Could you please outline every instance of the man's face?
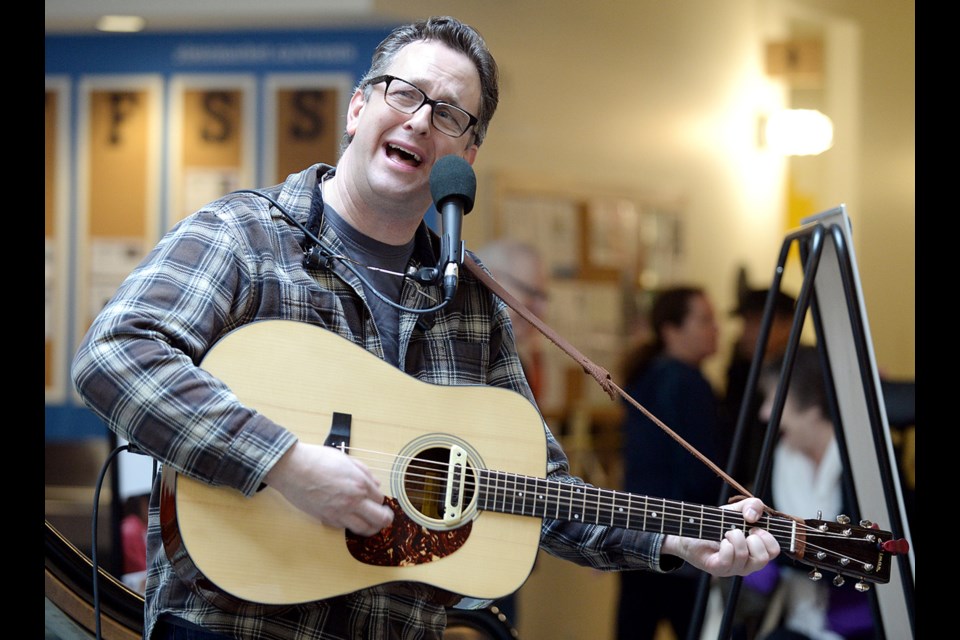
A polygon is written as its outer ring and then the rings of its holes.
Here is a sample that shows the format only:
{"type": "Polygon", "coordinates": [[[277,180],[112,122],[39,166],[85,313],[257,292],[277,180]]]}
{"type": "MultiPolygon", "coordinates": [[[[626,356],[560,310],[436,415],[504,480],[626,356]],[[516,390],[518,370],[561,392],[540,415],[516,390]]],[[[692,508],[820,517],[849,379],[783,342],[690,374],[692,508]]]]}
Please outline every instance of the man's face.
{"type": "MultiPolygon", "coordinates": [[[[401,113],[384,102],[384,82],[374,85],[368,99],[364,99],[362,91],[357,91],[352,98],[348,114],[347,131],[354,136],[348,151],[360,162],[354,163],[365,175],[356,177],[360,188],[368,189],[372,200],[405,198],[426,210],[430,203],[429,176],[435,161],[444,155],[455,154],[473,164],[477,150],[472,128],[457,139],[439,131],[431,124],[432,106],[424,105],[413,114],[401,113]]],[[[481,94],[479,75],[470,59],[438,42],[414,42],[403,48],[385,73],[412,83],[432,99],[451,103],[475,115],[479,113],[481,94]]]]}

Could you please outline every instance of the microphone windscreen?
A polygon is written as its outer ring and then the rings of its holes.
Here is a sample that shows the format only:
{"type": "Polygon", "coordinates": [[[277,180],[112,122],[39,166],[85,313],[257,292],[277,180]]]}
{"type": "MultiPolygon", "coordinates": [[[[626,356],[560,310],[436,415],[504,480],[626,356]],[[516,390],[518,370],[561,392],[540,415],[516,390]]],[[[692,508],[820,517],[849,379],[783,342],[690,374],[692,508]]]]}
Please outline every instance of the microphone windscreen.
{"type": "Polygon", "coordinates": [[[450,198],[456,198],[462,201],[464,214],[468,213],[473,209],[476,190],[476,179],[475,172],[467,161],[456,155],[447,155],[438,159],[431,170],[430,181],[431,195],[438,210],[440,209],[444,201],[450,198]]]}

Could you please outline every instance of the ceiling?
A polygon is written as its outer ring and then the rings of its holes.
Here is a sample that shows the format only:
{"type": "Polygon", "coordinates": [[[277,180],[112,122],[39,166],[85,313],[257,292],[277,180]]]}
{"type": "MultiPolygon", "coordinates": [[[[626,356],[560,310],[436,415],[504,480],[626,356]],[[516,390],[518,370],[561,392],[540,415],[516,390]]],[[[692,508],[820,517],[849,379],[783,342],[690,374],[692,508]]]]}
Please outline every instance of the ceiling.
{"type": "Polygon", "coordinates": [[[45,0],[45,33],[96,33],[95,24],[100,15],[110,14],[139,15],[146,19],[146,31],[166,31],[215,30],[308,27],[355,24],[376,24],[386,19],[376,14],[374,0],[122,0],[45,0]]]}

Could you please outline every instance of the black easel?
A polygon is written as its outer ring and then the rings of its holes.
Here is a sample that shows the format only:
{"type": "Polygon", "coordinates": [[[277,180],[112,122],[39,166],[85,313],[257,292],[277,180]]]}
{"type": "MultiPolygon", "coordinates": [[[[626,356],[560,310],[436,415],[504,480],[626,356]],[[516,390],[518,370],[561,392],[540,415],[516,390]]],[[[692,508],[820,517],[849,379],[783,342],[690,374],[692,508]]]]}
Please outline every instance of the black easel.
{"type": "MultiPolygon", "coordinates": [[[[845,206],[841,205],[802,221],[802,227],[785,237],[764,309],[758,343],[748,376],[746,391],[739,413],[727,469],[729,474],[736,468],[772,324],[774,300],[780,288],[790,248],[797,243],[803,268],[803,280],[780,376],[752,490],[755,496],[767,493],[772,464],[772,456],[787,389],[806,314],[809,309],[825,374],[825,384],[837,431],[837,439],[844,466],[844,489],[855,520],[864,517],[879,523],[897,538],[910,539],[897,466],[866,318],[845,206]]],[[[897,562],[888,584],[877,585],[870,592],[878,634],[889,640],[915,638],[915,613],[914,556],[912,548],[909,553],[895,556],[897,562]]],[[[711,580],[707,573],[702,576],[687,640],[698,640],[701,634],[711,580]]],[[[718,640],[730,639],[742,578],[732,578],[718,640]]],[[[724,486],[718,504],[724,504],[729,497],[729,487],[724,486]]],[[[793,514],[807,518],[815,514],[793,514]]]]}

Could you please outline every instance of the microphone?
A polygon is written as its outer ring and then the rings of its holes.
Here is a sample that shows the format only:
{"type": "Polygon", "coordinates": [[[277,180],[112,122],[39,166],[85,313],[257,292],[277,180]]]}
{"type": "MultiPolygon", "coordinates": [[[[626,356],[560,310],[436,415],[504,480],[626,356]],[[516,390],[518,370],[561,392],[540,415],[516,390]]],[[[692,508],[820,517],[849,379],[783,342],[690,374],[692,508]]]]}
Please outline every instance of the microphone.
{"type": "Polygon", "coordinates": [[[442,235],[440,257],[437,268],[442,274],[442,282],[445,302],[453,299],[458,284],[459,270],[463,257],[463,248],[461,240],[462,217],[473,209],[476,187],[476,176],[470,164],[460,156],[448,155],[442,157],[435,162],[430,175],[431,194],[437,210],[441,215],[442,223],[442,235]]]}

